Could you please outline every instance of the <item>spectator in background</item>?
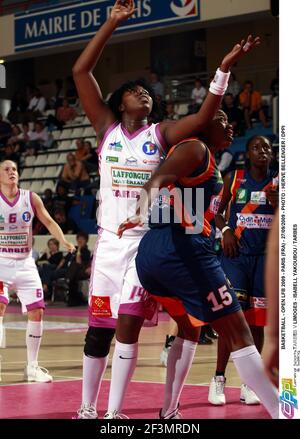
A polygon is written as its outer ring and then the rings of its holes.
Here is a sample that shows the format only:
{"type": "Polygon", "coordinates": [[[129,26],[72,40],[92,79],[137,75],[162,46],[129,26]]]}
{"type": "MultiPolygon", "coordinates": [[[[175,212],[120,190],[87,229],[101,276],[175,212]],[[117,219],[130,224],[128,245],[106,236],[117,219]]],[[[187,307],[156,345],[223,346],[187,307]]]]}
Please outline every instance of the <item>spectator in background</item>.
{"type": "Polygon", "coordinates": [[[189,113],[196,113],[200,108],[207,94],[207,90],[204,86],[202,82],[198,77],[195,81],[194,87],[191,94],[192,103],[189,110],[189,113]]]}
{"type": "Polygon", "coordinates": [[[25,155],[34,155],[38,152],[37,151],[41,149],[45,149],[49,147],[49,136],[47,128],[44,125],[41,121],[36,121],[34,127],[34,131],[28,132],[29,141],[25,146],[25,155]]]}
{"type": "Polygon", "coordinates": [[[244,113],[244,117],[247,128],[252,128],[252,118],[258,119],[263,123],[264,127],[268,127],[267,120],[262,108],[262,97],[260,92],[254,90],[254,86],[252,81],[249,80],[245,82],[243,90],[240,94],[239,97],[240,104],[242,108],[244,113]]]}
{"type": "Polygon", "coordinates": [[[59,241],[54,238],[50,238],[47,243],[47,247],[48,247],[38,260],[37,263],[39,267],[38,269],[40,277],[42,282],[44,292],[46,299],[52,292],[52,276],[55,270],[58,270],[63,264],[63,253],[59,249],[59,241]]]}
{"type": "Polygon", "coordinates": [[[43,96],[38,88],[35,88],[32,96],[29,102],[29,104],[27,109],[29,112],[28,116],[29,115],[30,117],[30,112],[35,118],[41,116],[42,116],[46,108],[47,103],[45,97],[43,96]]]}
{"type": "Polygon", "coordinates": [[[156,72],[151,72],[150,75],[150,84],[154,92],[155,96],[160,95],[163,100],[164,94],[164,86],[162,82],[161,83],[158,76],[156,72]]]}
{"type": "Polygon", "coordinates": [[[69,212],[69,210],[72,204],[72,200],[70,198],[67,193],[67,187],[64,183],[60,181],[57,185],[56,190],[56,195],[53,199],[53,211],[60,210],[64,210],[65,212],[69,212]]]}
{"type": "Polygon", "coordinates": [[[75,86],[74,81],[72,76],[68,76],[70,77],[67,77],[65,82],[66,84],[66,88],[65,97],[67,100],[70,106],[76,106],[78,101],[78,95],[77,90],[75,86]]]}
{"type": "Polygon", "coordinates": [[[232,71],[229,80],[229,84],[227,89],[226,94],[232,94],[233,97],[236,104],[238,104],[238,98],[241,90],[241,86],[239,82],[237,81],[236,76],[232,71]]]}
{"type": "Polygon", "coordinates": [[[76,160],[77,160],[81,161],[85,159],[86,153],[85,147],[84,146],[84,142],[82,138],[76,140],[76,147],[75,156],[76,160]]]}
{"type": "Polygon", "coordinates": [[[51,99],[51,107],[55,108],[53,109],[58,109],[63,103],[64,96],[63,81],[61,78],[59,78],[55,80],[55,90],[56,88],[55,94],[51,99]]]}
{"type": "Polygon", "coordinates": [[[16,92],[13,97],[11,102],[11,106],[8,114],[7,117],[10,122],[15,124],[17,123],[21,123],[23,120],[28,104],[27,100],[23,97],[22,93],[18,92],[16,92]]]}
{"type": "Polygon", "coordinates": [[[226,93],[223,100],[223,110],[226,114],[228,118],[229,123],[232,125],[234,131],[234,135],[237,136],[241,136],[245,135],[245,126],[243,114],[242,112],[235,103],[234,98],[234,96],[230,93],[226,93]]]}
{"type": "Polygon", "coordinates": [[[61,179],[68,187],[69,189],[73,190],[77,193],[80,188],[85,188],[89,185],[90,181],[89,176],[82,162],[77,159],[73,153],[69,153],[67,156],[67,162],[64,166],[62,174],[61,179]]]}
{"type": "Polygon", "coordinates": [[[179,115],[175,112],[174,103],[172,102],[168,102],[166,105],[166,112],[165,119],[170,120],[177,120],[179,119],[179,115]]]}
{"type": "Polygon", "coordinates": [[[45,189],[44,193],[42,198],[44,206],[51,216],[52,216],[54,209],[54,204],[53,193],[51,189],[45,189]]]}
{"type": "Polygon", "coordinates": [[[82,161],[88,173],[92,172],[96,172],[98,169],[98,156],[96,152],[92,147],[92,145],[90,141],[85,141],[84,143],[85,155],[82,161]]]}
{"type": "Polygon", "coordinates": [[[62,106],[59,107],[56,112],[56,116],[51,115],[53,114],[48,115],[46,124],[49,128],[49,130],[52,125],[57,128],[61,130],[62,130],[65,124],[70,121],[74,120],[77,115],[77,114],[76,110],[72,107],[71,108],[67,99],[63,99],[63,101],[62,106]]]}
{"type": "Polygon", "coordinates": [[[69,286],[69,292],[67,302],[69,306],[76,306],[85,304],[88,302],[84,298],[82,293],[79,289],[79,281],[89,279],[90,275],[91,257],[91,253],[89,250],[87,245],[88,241],[88,234],[84,232],[79,232],[76,237],[77,244],[76,248],[75,259],[73,258],[67,270],[65,275],[68,280],[69,286]]]}
{"type": "Polygon", "coordinates": [[[63,101],[62,106],[61,106],[57,109],[57,113],[56,116],[59,122],[63,123],[64,124],[75,119],[77,115],[77,114],[76,110],[72,107],[70,107],[68,99],[64,98],[63,101]]]}
{"type": "Polygon", "coordinates": [[[0,116],[0,147],[5,145],[10,136],[11,136],[12,130],[10,123],[7,122],[3,120],[3,117],[1,113],[0,116]]]}
{"type": "Polygon", "coordinates": [[[54,218],[55,220],[59,225],[65,234],[72,234],[77,233],[78,229],[76,225],[72,219],[67,218],[66,213],[64,210],[56,210],[54,213],[54,218]]]}

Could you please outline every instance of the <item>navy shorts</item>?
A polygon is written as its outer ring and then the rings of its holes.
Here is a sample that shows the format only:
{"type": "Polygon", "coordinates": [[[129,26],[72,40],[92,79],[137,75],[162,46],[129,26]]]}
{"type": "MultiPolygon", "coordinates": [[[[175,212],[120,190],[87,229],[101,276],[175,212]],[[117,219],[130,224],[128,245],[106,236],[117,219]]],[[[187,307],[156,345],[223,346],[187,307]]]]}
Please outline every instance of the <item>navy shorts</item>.
{"type": "Polygon", "coordinates": [[[241,309],[240,305],[233,290],[230,286],[221,267],[220,263],[213,249],[213,244],[210,238],[206,238],[199,235],[192,235],[186,234],[183,228],[168,226],[151,229],[141,240],[136,258],[136,265],[138,276],[143,287],[163,305],[172,317],[180,316],[188,314],[194,326],[199,326],[206,322],[210,322],[241,309]]]}
{"type": "Polygon", "coordinates": [[[241,254],[237,257],[233,258],[228,258],[223,255],[221,259],[221,265],[226,275],[235,291],[249,325],[254,326],[266,326],[266,319],[267,301],[264,292],[264,255],[249,255],[241,254]]]}

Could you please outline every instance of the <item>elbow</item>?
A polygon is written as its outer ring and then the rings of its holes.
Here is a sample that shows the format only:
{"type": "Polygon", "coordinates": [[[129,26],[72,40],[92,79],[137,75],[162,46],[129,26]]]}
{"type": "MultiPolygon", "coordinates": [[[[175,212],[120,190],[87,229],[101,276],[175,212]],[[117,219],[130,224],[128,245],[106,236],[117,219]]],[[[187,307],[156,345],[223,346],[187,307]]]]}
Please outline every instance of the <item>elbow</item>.
{"type": "Polygon", "coordinates": [[[87,74],[90,72],[81,65],[77,62],[76,62],[72,69],[73,78],[77,77],[83,74],[87,74]]]}

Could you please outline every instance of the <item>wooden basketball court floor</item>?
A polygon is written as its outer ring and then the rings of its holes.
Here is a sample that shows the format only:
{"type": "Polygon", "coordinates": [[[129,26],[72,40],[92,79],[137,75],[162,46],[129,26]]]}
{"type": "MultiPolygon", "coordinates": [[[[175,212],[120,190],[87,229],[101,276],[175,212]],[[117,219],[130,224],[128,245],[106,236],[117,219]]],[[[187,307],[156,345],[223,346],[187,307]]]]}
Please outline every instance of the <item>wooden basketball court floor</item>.
{"type": "MultiPolygon", "coordinates": [[[[26,318],[21,315],[20,306],[10,304],[4,319],[7,347],[0,350],[2,358],[2,380],[0,384],[0,418],[19,419],[70,419],[80,406],[81,396],[82,354],[85,334],[87,326],[87,308],[47,307],[45,311],[43,338],[39,356],[39,364],[49,370],[54,379],[54,383],[27,383],[23,381],[23,374],[26,358],[25,338],[26,318]]],[[[192,368],[187,379],[181,400],[181,412],[184,419],[270,419],[263,406],[245,406],[239,402],[240,380],[232,362],[229,363],[226,374],[227,378],[226,394],[227,404],[221,407],[214,407],[207,402],[208,385],[215,370],[217,344],[215,340],[213,345],[198,345],[192,368]]],[[[126,396],[123,412],[132,419],[141,418],[145,419],[158,418],[158,412],[162,405],[166,368],[160,365],[159,358],[170,323],[165,313],[160,313],[159,326],[152,328],[143,328],[140,338],[138,364],[126,396]]],[[[111,359],[100,391],[98,407],[100,417],[104,414],[107,405],[111,364],[111,359]]]]}

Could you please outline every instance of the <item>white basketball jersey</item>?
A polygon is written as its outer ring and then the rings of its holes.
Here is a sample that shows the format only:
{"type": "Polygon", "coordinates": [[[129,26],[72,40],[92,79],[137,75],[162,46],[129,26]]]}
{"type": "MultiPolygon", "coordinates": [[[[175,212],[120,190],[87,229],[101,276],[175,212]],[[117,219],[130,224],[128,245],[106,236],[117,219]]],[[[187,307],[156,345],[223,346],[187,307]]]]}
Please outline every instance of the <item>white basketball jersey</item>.
{"type": "MultiPolygon", "coordinates": [[[[98,149],[99,159],[100,185],[100,193],[98,215],[98,225],[104,229],[116,233],[120,224],[129,217],[135,214],[137,202],[139,198],[142,186],[150,179],[152,174],[159,165],[163,157],[163,141],[160,131],[159,124],[147,125],[131,135],[120,123],[116,122],[107,131],[98,149]]],[[[146,226],[133,228],[125,232],[126,235],[135,235],[143,233],[149,228],[146,226]]]]}
{"type": "Polygon", "coordinates": [[[23,259],[31,255],[32,251],[32,221],[34,216],[34,212],[31,199],[31,192],[20,188],[18,194],[13,203],[11,203],[0,191],[0,257],[3,257],[13,259],[23,259]]]}

